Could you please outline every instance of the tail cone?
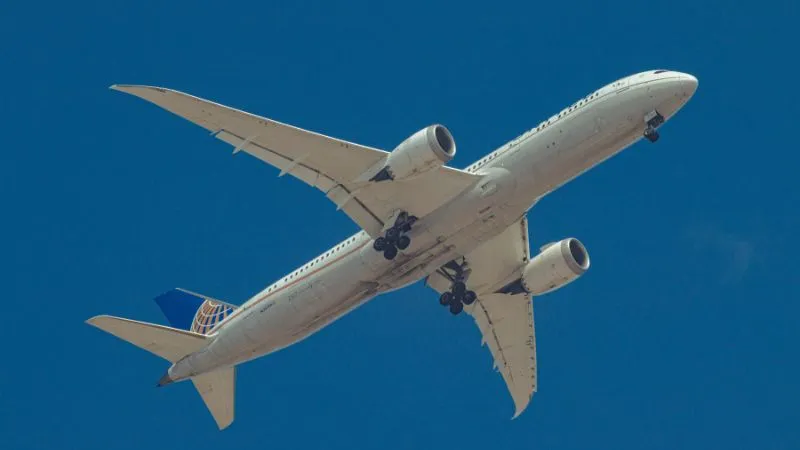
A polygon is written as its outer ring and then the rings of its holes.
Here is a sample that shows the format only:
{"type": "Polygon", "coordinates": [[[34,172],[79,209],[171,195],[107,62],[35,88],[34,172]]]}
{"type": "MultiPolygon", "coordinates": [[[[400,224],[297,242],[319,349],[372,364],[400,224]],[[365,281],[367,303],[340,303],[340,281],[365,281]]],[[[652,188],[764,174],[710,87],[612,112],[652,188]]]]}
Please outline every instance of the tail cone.
{"type": "Polygon", "coordinates": [[[156,386],[161,387],[165,386],[174,382],[174,380],[170,378],[168,371],[167,373],[162,376],[156,386]]]}

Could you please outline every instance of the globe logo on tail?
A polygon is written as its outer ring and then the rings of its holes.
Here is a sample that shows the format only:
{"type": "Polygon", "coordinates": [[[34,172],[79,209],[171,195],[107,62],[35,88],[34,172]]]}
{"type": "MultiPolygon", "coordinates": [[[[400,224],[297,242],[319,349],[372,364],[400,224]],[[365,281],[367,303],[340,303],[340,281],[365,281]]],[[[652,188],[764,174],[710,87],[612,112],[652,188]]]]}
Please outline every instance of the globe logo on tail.
{"type": "Polygon", "coordinates": [[[232,313],[233,308],[227,305],[206,299],[197,310],[191,325],[190,331],[204,335],[208,334],[221,322],[232,313]]]}

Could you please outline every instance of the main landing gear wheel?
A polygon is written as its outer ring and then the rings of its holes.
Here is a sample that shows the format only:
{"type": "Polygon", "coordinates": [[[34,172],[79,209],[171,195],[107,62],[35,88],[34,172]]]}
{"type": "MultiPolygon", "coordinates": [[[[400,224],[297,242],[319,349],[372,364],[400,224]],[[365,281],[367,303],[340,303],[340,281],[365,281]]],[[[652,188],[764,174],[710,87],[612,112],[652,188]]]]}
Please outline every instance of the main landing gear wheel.
{"type": "Polygon", "coordinates": [[[383,251],[384,257],[388,260],[392,260],[396,257],[398,253],[398,248],[393,245],[388,245],[383,251]]]}
{"type": "Polygon", "coordinates": [[[468,306],[469,305],[473,304],[477,297],[476,293],[473,291],[466,291],[463,296],[462,300],[463,304],[468,306]]]}
{"type": "Polygon", "coordinates": [[[397,256],[398,250],[405,250],[411,245],[411,238],[405,234],[410,232],[413,224],[419,219],[415,216],[411,215],[404,211],[399,214],[395,221],[394,225],[386,230],[384,236],[376,238],[373,247],[376,251],[383,252],[384,256],[387,260],[392,260],[397,256]]]}
{"type": "Polygon", "coordinates": [[[404,235],[398,238],[397,243],[397,248],[401,250],[405,250],[409,246],[411,241],[409,237],[404,235]]]}
{"type": "Polygon", "coordinates": [[[459,313],[463,311],[463,304],[460,302],[454,302],[450,303],[449,308],[450,312],[454,315],[458,315],[459,313]]]}
{"type": "Polygon", "coordinates": [[[373,246],[374,250],[378,251],[379,252],[383,252],[387,246],[387,242],[385,238],[383,237],[379,237],[374,240],[373,246]]]}
{"type": "Polygon", "coordinates": [[[474,291],[468,290],[465,282],[469,272],[465,270],[466,264],[460,264],[455,261],[451,261],[443,266],[441,270],[443,274],[453,281],[449,291],[442,293],[440,297],[439,301],[442,306],[448,306],[451,313],[456,315],[463,311],[464,307],[473,304],[477,299],[477,295],[474,291]]]}
{"type": "Polygon", "coordinates": [[[440,297],[439,299],[440,305],[445,306],[450,305],[454,297],[452,293],[450,292],[444,292],[440,297]]]}
{"type": "Polygon", "coordinates": [[[444,306],[449,306],[451,313],[455,315],[459,314],[463,310],[464,306],[468,306],[474,303],[477,299],[477,294],[473,291],[467,290],[462,293],[445,292],[440,298],[440,303],[444,306]],[[449,300],[449,304],[442,303],[445,299],[449,300]]]}

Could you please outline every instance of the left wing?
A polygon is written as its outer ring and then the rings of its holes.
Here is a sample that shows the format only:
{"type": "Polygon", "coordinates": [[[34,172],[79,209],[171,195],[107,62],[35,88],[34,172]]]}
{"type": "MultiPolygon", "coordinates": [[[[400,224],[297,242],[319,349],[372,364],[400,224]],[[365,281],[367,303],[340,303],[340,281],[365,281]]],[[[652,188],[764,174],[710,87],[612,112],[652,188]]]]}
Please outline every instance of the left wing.
{"type": "Polygon", "coordinates": [[[439,168],[437,172],[407,182],[399,181],[377,183],[359,180],[360,176],[383,161],[389,154],[384,151],[334,138],[288,125],[177,91],[158,87],[135,85],[112,85],[112,89],[134,95],[157,105],[210,131],[217,138],[233,146],[235,153],[243,151],[279,169],[279,176],[289,174],[320,190],[364,230],[374,238],[384,229],[384,224],[399,209],[421,218],[453,198],[480,178],[476,175],[446,166],[439,168]]]}
{"type": "MultiPolygon", "coordinates": [[[[529,249],[527,221],[524,217],[499,235],[488,241],[464,257],[468,273],[467,288],[477,293],[477,301],[463,309],[473,317],[483,336],[482,343],[488,346],[494,359],[495,368],[501,373],[515,404],[515,418],[524,411],[537,387],[537,371],[533,308],[532,297],[526,294],[512,295],[497,293],[499,289],[520,277],[522,270],[529,259],[529,249]]],[[[426,283],[440,293],[447,291],[451,283],[451,273],[444,267],[426,279],[426,283]]]]}

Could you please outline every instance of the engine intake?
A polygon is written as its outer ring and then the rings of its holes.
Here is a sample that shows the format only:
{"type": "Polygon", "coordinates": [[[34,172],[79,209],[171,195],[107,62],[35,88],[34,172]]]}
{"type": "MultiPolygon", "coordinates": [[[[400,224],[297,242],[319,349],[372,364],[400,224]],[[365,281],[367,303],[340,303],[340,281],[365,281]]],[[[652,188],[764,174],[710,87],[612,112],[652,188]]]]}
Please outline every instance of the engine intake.
{"type": "Polygon", "coordinates": [[[580,241],[574,238],[567,238],[544,248],[540,253],[530,260],[523,270],[523,274],[521,280],[522,288],[527,292],[534,295],[539,295],[554,291],[570,283],[585,273],[590,266],[590,259],[585,247],[580,241]]]}
{"type": "Polygon", "coordinates": [[[450,161],[456,155],[456,147],[453,137],[447,128],[442,125],[436,124],[425,128],[415,133],[400,144],[389,154],[382,169],[369,180],[371,181],[404,180],[413,178],[440,167],[450,161]]]}

